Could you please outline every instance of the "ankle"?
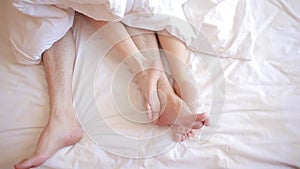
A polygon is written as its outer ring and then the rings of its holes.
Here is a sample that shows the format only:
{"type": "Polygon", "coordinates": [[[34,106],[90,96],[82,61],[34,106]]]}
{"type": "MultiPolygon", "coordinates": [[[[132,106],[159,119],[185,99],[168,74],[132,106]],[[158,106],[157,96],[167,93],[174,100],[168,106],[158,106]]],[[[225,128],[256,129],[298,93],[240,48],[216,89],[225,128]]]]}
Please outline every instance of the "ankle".
{"type": "Polygon", "coordinates": [[[156,85],[160,86],[159,88],[165,92],[167,93],[171,93],[174,92],[173,88],[170,83],[170,82],[167,77],[163,75],[162,78],[161,77],[158,81],[158,84],[156,85]]]}
{"type": "Polygon", "coordinates": [[[57,105],[50,108],[51,116],[55,118],[61,119],[73,117],[77,117],[75,115],[75,111],[72,104],[64,104],[57,106],[57,105]]]}
{"type": "Polygon", "coordinates": [[[147,68],[147,61],[144,56],[140,53],[137,53],[131,56],[128,56],[125,60],[125,62],[128,66],[129,70],[133,73],[138,73],[143,72],[144,69],[147,68]]]}

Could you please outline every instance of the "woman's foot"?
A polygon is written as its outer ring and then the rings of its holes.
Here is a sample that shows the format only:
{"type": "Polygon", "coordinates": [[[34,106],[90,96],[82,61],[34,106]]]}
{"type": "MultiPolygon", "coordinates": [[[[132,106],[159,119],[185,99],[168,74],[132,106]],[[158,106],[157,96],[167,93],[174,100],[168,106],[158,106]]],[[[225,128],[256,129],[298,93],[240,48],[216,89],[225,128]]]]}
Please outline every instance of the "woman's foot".
{"type": "MultiPolygon", "coordinates": [[[[173,88],[174,88],[176,95],[180,97],[186,104],[193,114],[194,113],[198,113],[198,92],[195,85],[191,80],[184,80],[176,81],[174,80],[173,88]],[[179,84],[181,85],[178,85],[179,84]]],[[[204,126],[208,126],[209,124],[209,118],[207,113],[202,113],[200,117],[200,120],[202,117],[202,124],[198,124],[204,126]]],[[[193,132],[191,132],[184,136],[184,140],[185,139],[193,135],[193,132]]]]}
{"type": "Polygon", "coordinates": [[[193,113],[198,113],[198,92],[195,84],[190,80],[174,80],[173,88],[176,94],[177,95],[184,101],[193,113]]]}
{"type": "Polygon", "coordinates": [[[69,109],[62,110],[67,112],[62,113],[62,111],[57,111],[59,114],[52,113],[48,123],[41,135],[39,139],[38,144],[35,151],[32,156],[28,158],[23,160],[14,166],[17,169],[27,169],[32,167],[36,167],[42,164],[47,160],[60,149],[74,144],[80,141],[82,137],[82,130],[75,116],[73,108],[69,109]]]}
{"type": "Polygon", "coordinates": [[[192,84],[182,84],[186,85],[185,88],[181,88],[177,87],[175,93],[166,75],[163,71],[158,68],[151,68],[153,69],[142,70],[136,77],[136,81],[145,99],[146,108],[148,109],[148,116],[150,121],[156,124],[164,126],[168,125],[171,126],[174,133],[174,141],[182,141],[191,136],[193,129],[199,129],[208,124],[208,115],[205,113],[200,114],[196,114],[197,105],[194,105],[196,97],[195,91],[192,84]],[[181,99],[184,98],[185,100],[181,99]],[[188,103],[184,102],[187,101],[188,103]]]}
{"type": "Polygon", "coordinates": [[[159,79],[162,74],[161,70],[160,70],[156,68],[149,68],[151,69],[144,70],[140,72],[136,75],[135,80],[139,87],[145,100],[145,106],[148,112],[147,116],[150,122],[155,124],[160,115],[160,102],[157,91],[157,84],[159,79]]]}
{"type": "Polygon", "coordinates": [[[208,125],[208,121],[209,117],[206,113],[196,114],[196,112],[192,112],[187,104],[177,95],[176,95],[167,78],[165,74],[162,74],[159,79],[157,84],[158,94],[160,101],[161,109],[161,113],[157,123],[159,125],[168,125],[172,126],[175,141],[182,141],[193,134],[193,129],[201,129],[204,125],[208,125]]]}

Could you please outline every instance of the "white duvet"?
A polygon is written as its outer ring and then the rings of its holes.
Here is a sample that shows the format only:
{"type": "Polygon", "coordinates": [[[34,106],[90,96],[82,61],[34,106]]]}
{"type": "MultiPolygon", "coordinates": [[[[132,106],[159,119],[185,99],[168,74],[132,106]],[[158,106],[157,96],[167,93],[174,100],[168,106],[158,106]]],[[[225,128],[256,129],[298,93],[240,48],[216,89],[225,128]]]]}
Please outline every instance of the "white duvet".
{"type": "Polygon", "coordinates": [[[252,53],[253,41],[251,12],[248,0],[228,0],[216,1],[180,0],[176,1],[168,0],[130,0],[126,1],[106,0],[78,1],[80,0],[51,0],[47,1],[35,0],[14,0],[14,7],[18,10],[12,9],[9,13],[10,18],[8,23],[11,43],[18,61],[22,63],[29,64],[39,63],[42,52],[51,47],[54,42],[61,38],[72,25],[75,11],[79,12],[98,20],[105,20],[109,21],[116,20],[120,20],[124,23],[130,26],[155,30],[161,30],[165,29],[175,36],[184,41],[188,47],[197,52],[202,52],[217,56],[247,59],[251,59],[252,53]],[[25,41],[29,43],[22,43],[25,41]]]}
{"type": "MultiPolygon", "coordinates": [[[[84,75],[79,70],[89,66],[84,58],[78,57],[82,62],[76,62],[74,85],[74,102],[82,104],[77,107],[86,111],[77,112],[86,131],[94,131],[94,133],[86,132],[82,140],[74,146],[67,147],[59,151],[43,165],[39,169],[68,168],[76,169],[111,168],[137,169],[166,168],[178,169],[185,168],[199,169],[222,168],[241,168],[246,169],[259,168],[266,169],[270,168],[281,169],[300,168],[300,124],[299,108],[300,102],[300,59],[299,55],[300,37],[299,23],[300,19],[300,5],[298,1],[288,0],[255,0],[251,1],[205,1],[203,6],[199,7],[198,1],[187,1],[183,8],[190,24],[201,23],[202,27],[217,38],[210,37],[216,42],[227,34],[222,35],[217,34],[224,31],[219,25],[228,25],[228,32],[238,39],[243,32],[229,27],[233,22],[223,20],[225,24],[220,24],[221,16],[233,16],[232,21],[243,16],[237,16],[233,13],[219,15],[220,10],[224,10],[244,2],[251,8],[252,22],[251,36],[255,35],[252,41],[252,56],[250,61],[227,58],[211,57],[220,63],[224,72],[226,104],[219,119],[212,118],[216,124],[199,132],[195,137],[176,145],[164,153],[147,158],[128,158],[115,155],[93,140],[91,136],[108,138],[110,133],[104,133],[103,120],[89,113],[94,108],[92,98],[86,98],[86,88],[85,84],[90,83],[84,75]],[[200,133],[212,133],[205,141],[200,133]],[[185,10],[188,3],[193,10],[189,11],[185,10]],[[213,12],[210,18],[203,14],[213,12]],[[187,17],[192,15],[200,17],[187,17]],[[212,32],[219,29],[216,34],[212,32]]],[[[38,137],[46,124],[49,113],[49,105],[47,85],[42,64],[24,65],[18,63],[13,52],[9,47],[10,41],[8,34],[19,33],[16,29],[8,28],[2,23],[0,29],[0,118],[0,168],[7,169],[12,168],[14,163],[32,154],[37,143],[38,137]]],[[[200,89],[200,98],[204,109],[211,106],[211,91],[212,82],[218,82],[218,77],[212,78],[207,73],[208,69],[212,69],[216,66],[210,63],[204,67],[207,56],[200,57],[199,53],[190,54],[189,65],[195,76],[200,89]]],[[[114,127],[115,131],[121,131],[130,137],[145,136],[148,131],[157,131],[147,126],[143,128],[137,128],[122,121],[116,114],[106,117],[114,127]]],[[[9,17],[8,22],[12,23],[14,15],[9,15],[18,11],[8,3],[7,8],[0,6],[0,16],[2,21],[9,17]]],[[[101,94],[103,100],[111,97],[110,91],[102,89],[110,83],[104,73],[99,79],[103,88],[98,88],[96,95],[101,94]]],[[[155,152],[159,146],[159,142],[155,142],[155,147],[146,146],[138,152],[155,152]]],[[[112,72],[109,66],[119,62],[106,60],[106,64],[101,69],[108,73],[112,72]]],[[[163,137],[162,144],[170,143],[168,135],[163,137]]],[[[121,144],[121,146],[108,147],[119,150],[128,148],[121,144]]],[[[88,40],[77,38],[78,43],[88,40]]],[[[111,107],[109,99],[104,104],[111,107]]],[[[40,23],[38,19],[33,23],[40,23]]],[[[61,17],[53,17],[59,20],[61,17]]],[[[31,59],[35,55],[29,55],[31,59]]],[[[36,47],[32,43],[31,47],[36,47]]],[[[94,64],[98,63],[96,59],[94,64]]],[[[25,43],[27,39],[23,39],[25,43]]]]}

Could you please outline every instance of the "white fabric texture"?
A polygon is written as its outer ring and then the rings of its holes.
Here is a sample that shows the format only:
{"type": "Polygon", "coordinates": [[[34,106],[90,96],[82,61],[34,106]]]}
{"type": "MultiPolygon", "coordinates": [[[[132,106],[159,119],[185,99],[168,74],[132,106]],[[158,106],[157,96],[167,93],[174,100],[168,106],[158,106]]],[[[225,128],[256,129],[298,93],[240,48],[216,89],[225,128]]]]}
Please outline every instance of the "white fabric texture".
{"type": "Polygon", "coordinates": [[[54,6],[48,6],[38,5],[32,6],[27,4],[23,4],[23,6],[18,6],[19,11],[9,5],[10,10],[8,10],[8,22],[7,22],[9,29],[10,41],[15,55],[17,59],[20,63],[27,64],[36,64],[40,62],[41,56],[44,51],[52,46],[54,42],[55,42],[65,35],[65,33],[69,30],[73,23],[73,19],[74,11],[70,9],[61,9],[54,6]],[[23,13],[19,12],[22,11],[23,13]]]}
{"type": "Polygon", "coordinates": [[[167,0],[162,1],[138,0],[119,1],[113,0],[96,0],[90,1],[68,0],[51,0],[47,1],[35,0],[26,1],[22,0],[14,0],[14,5],[17,10],[13,9],[8,11],[11,22],[8,22],[10,38],[12,45],[18,60],[22,63],[29,64],[39,63],[42,53],[52,45],[56,41],[62,37],[67,30],[71,27],[74,14],[74,10],[98,20],[103,20],[110,21],[118,19],[130,26],[148,29],[156,31],[165,29],[175,36],[185,42],[188,47],[197,52],[201,52],[216,56],[237,58],[244,59],[251,59],[252,53],[253,42],[251,13],[248,0],[238,1],[239,0],[231,1],[225,0],[216,2],[212,0],[203,2],[192,0],[188,1],[184,0],[177,1],[167,0]],[[25,39],[27,43],[23,43],[25,39]]]}
{"type": "MultiPolygon", "coordinates": [[[[299,168],[300,136],[299,114],[300,96],[300,59],[299,54],[300,38],[299,21],[300,23],[299,2],[290,0],[268,0],[264,1],[254,0],[249,2],[252,10],[254,25],[253,31],[256,40],[253,46],[253,56],[251,61],[238,60],[227,58],[214,58],[220,61],[224,70],[226,88],[226,105],[221,118],[211,138],[204,143],[200,143],[201,137],[197,136],[177,145],[171,150],[161,155],[152,158],[140,159],[123,158],[109,153],[96,145],[86,134],[77,145],[64,148],[58,152],[44,164],[37,168],[42,169],[56,168],[88,169],[99,168],[122,168],[127,169],[136,168],[140,169],[153,168],[170,168],[174,169],[189,168],[195,169],[204,168],[271,168],[276,169],[299,168]]],[[[0,76],[1,80],[0,87],[0,168],[12,168],[15,163],[33,153],[40,134],[48,119],[49,111],[49,103],[47,85],[42,64],[27,66],[17,63],[13,52],[9,47],[8,29],[4,24],[0,24],[0,76]]],[[[199,96],[202,101],[203,108],[210,107],[210,100],[211,96],[210,81],[205,73],[201,58],[196,54],[191,54],[189,64],[201,91],[199,96]]],[[[133,136],[137,134],[136,129],[131,126],[122,126],[118,117],[112,115],[111,120],[119,128],[126,128],[128,133],[133,136]]],[[[74,79],[74,84],[77,84],[75,94],[85,93],[84,76],[79,79],[74,79]]],[[[89,28],[85,28],[88,32],[82,32],[76,27],[74,32],[81,32],[81,37],[75,39],[83,44],[91,33],[89,28]]],[[[6,21],[6,11],[13,8],[0,5],[0,17],[2,21],[6,21]]],[[[102,131],[97,119],[87,117],[89,125],[99,127],[95,131],[102,131]]],[[[111,95],[108,90],[100,93],[104,100],[111,95]]],[[[83,102],[88,110],[90,105],[90,100],[82,97],[83,102]]],[[[104,73],[101,77],[103,85],[108,85],[104,73]]],[[[209,129],[205,127],[204,132],[209,129]]],[[[207,67],[214,67],[214,64],[207,67]]],[[[85,66],[82,61],[81,66],[85,66]]],[[[78,51],[82,50],[78,47],[78,51]]]]}
{"type": "MultiPolygon", "coordinates": [[[[249,0],[208,0],[190,0],[184,5],[184,9],[186,17],[191,24],[200,29],[200,32],[207,38],[215,52],[214,55],[218,56],[227,57],[247,59],[252,59],[253,43],[255,38],[252,31],[254,25],[250,7],[249,0]]],[[[199,44],[199,40],[195,40],[191,46],[197,49],[197,44],[199,44]]]]}

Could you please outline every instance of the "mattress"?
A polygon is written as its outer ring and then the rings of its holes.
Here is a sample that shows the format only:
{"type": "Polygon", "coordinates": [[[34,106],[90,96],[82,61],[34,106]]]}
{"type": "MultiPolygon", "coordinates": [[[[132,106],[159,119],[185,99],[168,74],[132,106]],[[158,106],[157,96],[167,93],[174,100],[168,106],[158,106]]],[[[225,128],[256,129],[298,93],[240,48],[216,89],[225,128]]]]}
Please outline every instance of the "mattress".
{"type": "MultiPolygon", "coordinates": [[[[155,133],[162,129],[152,125],[134,126],[118,116],[105,111],[105,118],[101,118],[97,112],[97,104],[112,105],[104,98],[111,98],[114,93],[103,89],[109,85],[109,70],[119,61],[106,59],[101,66],[96,65],[96,69],[108,72],[101,76],[94,72],[102,83],[91,98],[86,86],[100,81],[90,81],[89,76],[83,76],[83,72],[90,62],[99,63],[99,59],[77,57],[74,71],[73,84],[74,105],[81,123],[85,131],[84,137],[77,144],[62,149],[38,168],[44,169],[51,168],[135,168],[140,169],[147,168],[250,168],[300,168],[300,114],[300,50],[300,3],[292,0],[271,0],[263,1],[255,0],[250,2],[251,12],[253,19],[253,32],[254,40],[253,51],[251,60],[243,60],[228,58],[221,58],[190,52],[189,65],[200,89],[201,109],[210,111],[212,122],[211,126],[197,132],[195,136],[181,143],[173,143],[168,132],[157,140],[148,140],[141,142],[138,153],[130,156],[122,154],[133,148],[128,144],[121,144],[122,138],[114,137],[104,126],[103,119],[113,127],[113,132],[123,132],[123,136],[138,138],[148,138],[145,131],[154,131],[149,133],[155,133]],[[215,96],[224,96],[224,104],[217,101],[213,102],[215,96]],[[107,140],[115,139],[108,145],[107,140]],[[100,94],[99,102],[94,103],[100,94]]],[[[39,136],[47,122],[49,113],[49,98],[43,65],[23,65],[18,63],[9,44],[8,30],[5,22],[7,6],[1,5],[0,15],[2,22],[0,26],[1,33],[0,58],[0,150],[0,169],[12,168],[15,163],[33,153],[36,144],[39,136]]],[[[96,33],[88,40],[85,49],[81,54],[85,56],[93,44],[100,43],[96,33]]],[[[131,90],[137,98],[141,97],[137,90],[131,90]]]]}

